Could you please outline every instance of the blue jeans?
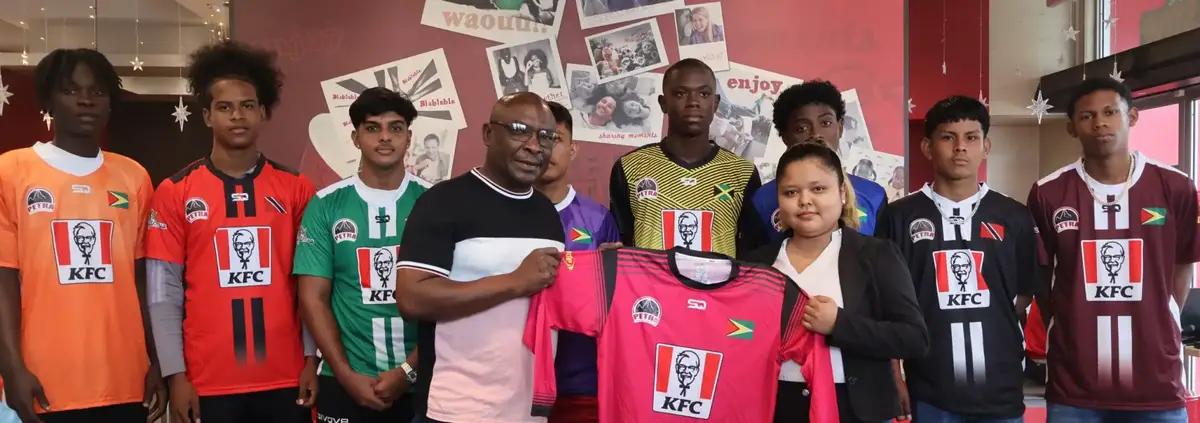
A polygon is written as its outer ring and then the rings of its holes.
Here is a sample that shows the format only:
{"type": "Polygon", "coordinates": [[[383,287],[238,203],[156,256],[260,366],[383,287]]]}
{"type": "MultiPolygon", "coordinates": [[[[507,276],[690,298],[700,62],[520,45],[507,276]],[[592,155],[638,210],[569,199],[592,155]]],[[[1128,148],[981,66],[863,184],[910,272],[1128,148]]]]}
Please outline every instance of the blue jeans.
{"type": "Polygon", "coordinates": [[[943,410],[925,402],[916,401],[913,410],[913,423],[1021,423],[1025,420],[1021,417],[1006,419],[971,418],[947,411],[943,410]]]}
{"type": "Polygon", "coordinates": [[[1047,423],[1121,423],[1126,422],[1149,423],[1188,423],[1188,415],[1185,408],[1163,411],[1127,411],[1080,408],[1059,404],[1047,403],[1047,423]]]}

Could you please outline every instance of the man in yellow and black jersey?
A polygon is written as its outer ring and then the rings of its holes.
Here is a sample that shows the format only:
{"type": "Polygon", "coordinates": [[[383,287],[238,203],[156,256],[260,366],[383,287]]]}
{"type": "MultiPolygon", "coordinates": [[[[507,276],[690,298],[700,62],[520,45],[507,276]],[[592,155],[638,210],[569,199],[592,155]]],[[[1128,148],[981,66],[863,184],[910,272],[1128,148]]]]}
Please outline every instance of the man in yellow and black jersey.
{"type": "Polygon", "coordinates": [[[675,247],[719,253],[734,257],[766,243],[767,237],[750,200],[762,184],[754,164],[729,151],[722,149],[709,139],[709,128],[720,100],[713,71],[704,63],[695,59],[684,59],[674,64],[666,71],[659,103],[668,119],[667,136],[660,142],[643,146],[621,157],[614,165],[610,179],[610,201],[624,245],[652,249],[670,249],[675,247]]]}

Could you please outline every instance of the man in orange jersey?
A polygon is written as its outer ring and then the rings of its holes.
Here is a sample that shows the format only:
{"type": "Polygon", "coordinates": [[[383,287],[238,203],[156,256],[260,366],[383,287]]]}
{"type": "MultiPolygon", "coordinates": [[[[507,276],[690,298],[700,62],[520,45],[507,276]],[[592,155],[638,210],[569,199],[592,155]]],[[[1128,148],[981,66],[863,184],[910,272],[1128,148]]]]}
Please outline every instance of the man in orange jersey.
{"type": "Polygon", "coordinates": [[[158,187],[148,221],[147,248],[151,314],[156,345],[164,374],[171,384],[171,412],[175,422],[206,421],[226,423],[312,421],[311,409],[317,390],[315,346],[302,328],[297,308],[297,285],[291,274],[296,236],[305,207],[316,192],[310,180],[262,156],[257,148],[258,131],[280,99],[281,75],[275,66],[274,55],[230,40],[200,48],[191,55],[188,76],[191,90],[197,96],[205,123],[212,128],[214,139],[211,155],[187,166],[158,187]]]}
{"type": "Polygon", "coordinates": [[[131,158],[99,150],[99,140],[108,121],[111,105],[120,90],[120,79],[106,57],[92,49],[58,50],[49,53],[36,67],[36,93],[42,109],[54,118],[54,140],[0,155],[0,375],[5,381],[5,398],[24,423],[156,421],[164,413],[167,397],[150,339],[144,296],[145,284],[143,235],[153,187],[147,172],[131,158]]]}

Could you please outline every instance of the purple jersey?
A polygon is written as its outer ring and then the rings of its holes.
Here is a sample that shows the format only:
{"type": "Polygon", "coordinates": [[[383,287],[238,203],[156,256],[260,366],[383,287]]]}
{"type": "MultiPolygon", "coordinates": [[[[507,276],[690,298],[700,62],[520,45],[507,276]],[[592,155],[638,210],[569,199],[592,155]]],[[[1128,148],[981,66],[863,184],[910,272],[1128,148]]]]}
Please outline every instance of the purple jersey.
{"type": "Polygon", "coordinates": [[[1055,277],[1051,292],[1051,310],[1041,310],[1052,317],[1048,332],[1048,401],[1082,408],[1153,411],[1184,407],[1180,326],[1177,306],[1173,300],[1175,267],[1196,262],[1200,257],[1197,241],[1197,190],[1187,176],[1174,168],[1152,161],[1139,153],[1134,155],[1134,167],[1127,192],[1124,186],[1110,186],[1086,179],[1081,161],[1071,164],[1042,179],[1032,189],[1027,203],[1038,229],[1040,264],[1054,267],[1055,277]]]}
{"type": "MultiPolygon", "coordinates": [[[[560,214],[566,237],[566,251],[596,250],[601,243],[619,242],[620,238],[615,221],[607,208],[584,196],[580,195],[571,186],[567,195],[556,207],[560,214]]],[[[597,347],[595,338],[575,333],[563,331],[559,335],[557,359],[555,363],[558,387],[563,395],[597,396],[597,347]]]]}

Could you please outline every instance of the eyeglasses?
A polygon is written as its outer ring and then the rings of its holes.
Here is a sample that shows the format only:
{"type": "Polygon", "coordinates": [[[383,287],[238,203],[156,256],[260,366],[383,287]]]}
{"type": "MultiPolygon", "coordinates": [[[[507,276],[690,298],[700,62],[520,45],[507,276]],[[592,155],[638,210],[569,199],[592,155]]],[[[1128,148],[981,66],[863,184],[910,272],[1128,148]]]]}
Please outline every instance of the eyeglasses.
{"type": "Polygon", "coordinates": [[[505,128],[512,137],[517,141],[523,143],[527,142],[536,132],[539,145],[546,148],[551,148],[559,141],[559,137],[556,131],[545,129],[536,129],[526,124],[516,121],[508,123],[503,123],[490,120],[489,124],[499,126],[505,128]]]}

